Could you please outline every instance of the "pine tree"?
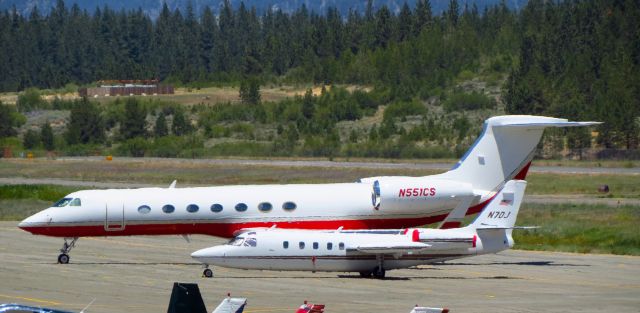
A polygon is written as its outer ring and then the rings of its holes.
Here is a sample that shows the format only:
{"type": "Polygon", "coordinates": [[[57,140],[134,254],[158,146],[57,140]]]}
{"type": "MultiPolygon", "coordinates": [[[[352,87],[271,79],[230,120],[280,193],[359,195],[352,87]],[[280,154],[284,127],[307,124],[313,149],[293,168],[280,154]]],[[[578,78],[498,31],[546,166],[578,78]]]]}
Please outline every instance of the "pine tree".
{"type": "Polygon", "coordinates": [[[73,108],[71,109],[70,120],[67,126],[66,139],[69,144],[78,144],[101,143],[105,140],[104,126],[103,121],[98,108],[94,103],[85,98],[74,104],[73,108]]]}
{"type": "Polygon", "coordinates": [[[44,148],[48,151],[53,151],[55,148],[54,136],[53,131],[48,121],[42,125],[41,129],[40,138],[43,144],[44,148]]]}
{"type": "Polygon", "coordinates": [[[32,149],[36,147],[40,141],[40,137],[38,133],[34,130],[33,129],[29,129],[24,135],[23,140],[23,146],[27,149],[32,149]]]}
{"type": "Polygon", "coordinates": [[[162,111],[158,116],[155,123],[154,134],[156,138],[161,137],[168,135],[168,130],[165,115],[162,111]]]}
{"type": "Polygon", "coordinates": [[[144,137],[146,132],[145,123],[146,125],[146,113],[144,109],[137,99],[132,97],[126,99],[125,106],[125,110],[123,118],[120,125],[120,133],[123,139],[129,139],[137,137],[144,137]]]}
{"type": "Polygon", "coordinates": [[[190,123],[185,116],[183,109],[176,109],[173,115],[172,130],[174,135],[179,136],[188,134],[192,132],[192,128],[190,123]]]}
{"type": "Polygon", "coordinates": [[[259,81],[255,78],[248,78],[250,79],[243,80],[240,86],[239,93],[240,98],[243,103],[256,105],[260,103],[261,97],[259,88],[260,88],[259,81]]]}

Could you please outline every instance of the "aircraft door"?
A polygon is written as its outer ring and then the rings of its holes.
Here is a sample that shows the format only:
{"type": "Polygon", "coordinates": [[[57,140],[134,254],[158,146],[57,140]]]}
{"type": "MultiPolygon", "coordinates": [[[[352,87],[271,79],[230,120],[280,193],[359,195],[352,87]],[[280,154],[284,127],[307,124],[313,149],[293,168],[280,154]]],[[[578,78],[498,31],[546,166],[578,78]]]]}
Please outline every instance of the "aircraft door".
{"type": "Polygon", "coordinates": [[[124,210],[124,204],[107,203],[105,207],[105,225],[104,227],[106,231],[121,231],[125,229],[124,210]]]}

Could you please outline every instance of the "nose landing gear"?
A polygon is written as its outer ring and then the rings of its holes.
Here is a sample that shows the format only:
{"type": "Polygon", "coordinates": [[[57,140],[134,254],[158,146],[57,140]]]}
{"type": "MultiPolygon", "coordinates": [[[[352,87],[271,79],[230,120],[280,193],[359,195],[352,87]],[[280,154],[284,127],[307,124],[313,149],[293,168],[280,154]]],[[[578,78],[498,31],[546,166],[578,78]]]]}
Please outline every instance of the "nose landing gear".
{"type": "Polygon", "coordinates": [[[205,265],[205,268],[202,275],[207,278],[212,278],[213,276],[213,272],[209,267],[209,265],[205,265]]]}
{"type": "Polygon", "coordinates": [[[78,239],[78,237],[75,237],[71,238],[66,238],[64,239],[64,243],[62,249],[60,249],[61,254],[58,257],[58,263],[61,264],[68,264],[70,259],[69,255],[68,255],[71,250],[71,249],[75,247],[75,244],[78,239]],[[69,243],[68,240],[72,240],[69,243]]]}

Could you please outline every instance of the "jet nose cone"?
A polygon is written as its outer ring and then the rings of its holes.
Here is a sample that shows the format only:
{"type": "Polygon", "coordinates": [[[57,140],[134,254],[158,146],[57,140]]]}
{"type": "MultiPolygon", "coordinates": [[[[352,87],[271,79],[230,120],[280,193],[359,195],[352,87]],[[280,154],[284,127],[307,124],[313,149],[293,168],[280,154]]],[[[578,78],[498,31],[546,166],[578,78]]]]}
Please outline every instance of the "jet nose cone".
{"type": "Polygon", "coordinates": [[[221,249],[221,247],[211,247],[203,249],[196,251],[191,254],[191,257],[203,263],[212,264],[218,263],[223,260],[224,256],[224,249],[221,249]]]}
{"type": "Polygon", "coordinates": [[[43,227],[48,225],[51,221],[49,214],[46,210],[35,214],[21,221],[18,225],[18,227],[26,231],[33,232],[33,230],[39,227],[43,227]]]}

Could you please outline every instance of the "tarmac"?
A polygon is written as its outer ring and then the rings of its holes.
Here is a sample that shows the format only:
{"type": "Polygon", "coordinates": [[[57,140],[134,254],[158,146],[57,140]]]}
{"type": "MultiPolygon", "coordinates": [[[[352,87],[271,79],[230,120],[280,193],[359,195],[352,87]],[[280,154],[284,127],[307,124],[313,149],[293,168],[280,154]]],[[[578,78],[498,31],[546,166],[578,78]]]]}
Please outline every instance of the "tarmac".
{"type": "Polygon", "coordinates": [[[474,257],[410,269],[388,271],[386,280],[362,279],[355,273],[332,273],[249,271],[214,267],[214,278],[202,278],[202,266],[190,258],[190,253],[198,249],[223,243],[225,239],[203,236],[191,236],[189,242],[179,236],[157,236],[81,238],[71,253],[71,264],[55,264],[63,239],[30,235],[16,227],[17,222],[0,222],[0,303],[20,303],[69,310],[78,312],[96,298],[87,313],[150,312],[166,312],[173,282],[198,283],[209,312],[230,292],[232,296],[249,298],[246,312],[293,312],[305,300],[326,305],[326,312],[408,313],[414,305],[445,307],[454,312],[640,312],[640,257],[521,251],[513,250],[493,255],[474,257]]]}

